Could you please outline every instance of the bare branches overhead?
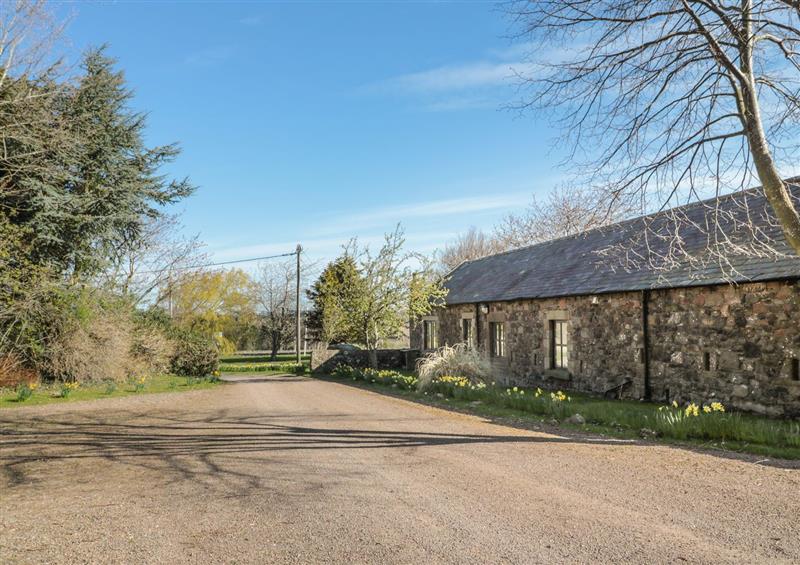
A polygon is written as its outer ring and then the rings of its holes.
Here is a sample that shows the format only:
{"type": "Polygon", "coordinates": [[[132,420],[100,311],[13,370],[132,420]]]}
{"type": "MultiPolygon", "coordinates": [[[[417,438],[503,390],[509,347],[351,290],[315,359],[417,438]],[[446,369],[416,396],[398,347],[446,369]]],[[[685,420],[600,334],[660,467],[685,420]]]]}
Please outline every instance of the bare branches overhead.
{"type": "MultiPolygon", "coordinates": [[[[713,0],[546,0],[513,2],[508,5],[521,40],[531,42],[530,59],[539,65],[533,75],[523,77],[528,95],[517,105],[521,109],[554,109],[568,148],[570,170],[603,201],[620,203],[625,208],[649,212],[761,184],[775,220],[792,249],[800,252],[800,222],[796,205],[783,179],[793,174],[797,143],[800,90],[800,13],[795,2],[771,0],[732,2],[713,0]]],[[[702,261],[723,261],[731,253],[781,253],[773,242],[754,229],[745,212],[707,226],[708,244],[702,261]]],[[[672,247],[675,255],[686,254],[678,238],[672,247]]],[[[685,218],[674,216],[676,228],[685,218]]]]}

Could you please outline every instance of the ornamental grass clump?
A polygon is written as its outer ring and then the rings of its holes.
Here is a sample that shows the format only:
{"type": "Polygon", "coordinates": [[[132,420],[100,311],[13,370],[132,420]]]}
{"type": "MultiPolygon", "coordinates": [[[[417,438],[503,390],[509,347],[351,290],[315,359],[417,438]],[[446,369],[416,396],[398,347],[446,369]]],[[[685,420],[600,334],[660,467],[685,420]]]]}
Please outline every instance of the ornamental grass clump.
{"type": "Polygon", "coordinates": [[[472,384],[485,383],[489,382],[492,368],[490,363],[481,353],[465,344],[461,343],[451,346],[444,346],[418,360],[417,365],[417,372],[419,376],[419,390],[427,390],[435,379],[447,376],[453,376],[465,378],[472,384]]]}

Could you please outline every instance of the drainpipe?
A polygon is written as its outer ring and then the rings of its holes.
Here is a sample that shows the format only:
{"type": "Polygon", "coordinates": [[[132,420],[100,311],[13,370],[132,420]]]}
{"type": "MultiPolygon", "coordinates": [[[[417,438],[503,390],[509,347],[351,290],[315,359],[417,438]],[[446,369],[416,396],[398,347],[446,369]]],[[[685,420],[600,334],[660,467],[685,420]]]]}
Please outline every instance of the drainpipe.
{"type": "Polygon", "coordinates": [[[475,307],[475,346],[476,350],[480,351],[481,346],[480,315],[480,304],[476,302],[475,307]]]}
{"type": "Polygon", "coordinates": [[[643,361],[644,383],[644,401],[650,401],[652,397],[650,367],[650,344],[649,321],[649,313],[650,289],[644,289],[641,295],[642,317],[643,343],[643,361]]]}

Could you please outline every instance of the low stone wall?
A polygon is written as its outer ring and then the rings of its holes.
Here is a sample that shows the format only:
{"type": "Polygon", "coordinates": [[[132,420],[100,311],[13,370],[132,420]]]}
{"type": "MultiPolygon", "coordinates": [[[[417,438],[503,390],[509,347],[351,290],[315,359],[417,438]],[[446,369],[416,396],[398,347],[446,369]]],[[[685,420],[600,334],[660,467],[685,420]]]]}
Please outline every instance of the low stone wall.
{"type": "MultiPolygon", "coordinates": [[[[339,365],[347,365],[362,368],[369,367],[369,352],[365,350],[348,350],[330,349],[324,345],[312,347],[311,354],[310,367],[312,372],[322,374],[331,372],[339,365]]],[[[398,369],[413,370],[417,359],[420,355],[419,350],[408,349],[379,349],[377,353],[378,369],[398,369]]]]}

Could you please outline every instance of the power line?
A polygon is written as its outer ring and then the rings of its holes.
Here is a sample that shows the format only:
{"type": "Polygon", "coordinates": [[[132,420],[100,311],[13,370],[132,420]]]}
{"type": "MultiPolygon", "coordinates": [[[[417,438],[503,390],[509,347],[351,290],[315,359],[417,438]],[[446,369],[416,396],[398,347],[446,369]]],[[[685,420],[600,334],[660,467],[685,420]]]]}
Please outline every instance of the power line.
{"type": "Polygon", "coordinates": [[[292,256],[296,255],[297,251],[290,252],[281,254],[244,259],[220,262],[188,267],[184,267],[183,269],[203,268],[210,267],[222,266],[241,263],[257,261],[292,256]]]}
{"type": "MultiPolygon", "coordinates": [[[[293,256],[297,255],[297,251],[287,253],[244,259],[219,262],[180,267],[173,267],[165,270],[174,271],[180,271],[214,267],[258,261],[293,256]]],[[[153,274],[163,272],[163,270],[155,270],[151,271],[143,271],[137,274],[153,274]]]]}

